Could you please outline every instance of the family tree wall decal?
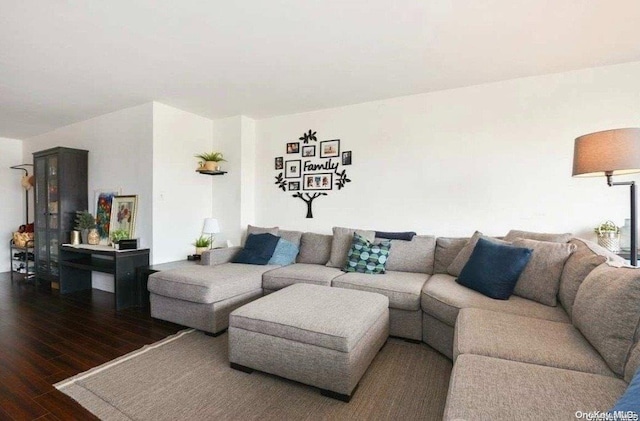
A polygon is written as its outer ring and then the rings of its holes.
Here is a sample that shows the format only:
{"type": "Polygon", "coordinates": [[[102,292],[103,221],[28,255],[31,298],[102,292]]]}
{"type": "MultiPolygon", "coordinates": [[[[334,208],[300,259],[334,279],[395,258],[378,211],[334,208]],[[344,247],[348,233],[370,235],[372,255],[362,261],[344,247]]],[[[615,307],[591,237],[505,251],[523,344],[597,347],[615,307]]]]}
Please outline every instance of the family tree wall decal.
{"type": "Polygon", "coordinates": [[[348,177],[345,169],[340,170],[341,166],[352,165],[352,151],[346,151],[340,152],[340,139],[322,141],[318,142],[316,135],[317,131],[310,130],[298,138],[299,142],[290,142],[286,144],[286,154],[288,159],[291,154],[291,159],[285,160],[283,156],[275,157],[275,170],[281,170],[275,177],[275,185],[283,191],[295,192],[292,197],[301,199],[307,206],[306,218],[313,218],[312,206],[315,199],[319,197],[328,195],[327,191],[332,191],[334,186],[340,190],[351,181],[348,177]]]}

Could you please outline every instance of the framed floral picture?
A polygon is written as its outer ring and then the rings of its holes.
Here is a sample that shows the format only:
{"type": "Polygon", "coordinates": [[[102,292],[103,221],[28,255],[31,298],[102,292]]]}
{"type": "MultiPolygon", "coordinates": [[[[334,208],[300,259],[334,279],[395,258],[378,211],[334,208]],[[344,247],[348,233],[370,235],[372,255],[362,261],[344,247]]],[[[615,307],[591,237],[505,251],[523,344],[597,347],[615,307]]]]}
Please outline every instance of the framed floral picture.
{"type": "Polygon", "coordinates": [[[119,189],[99,189],[94,191],[95,195],[94,203],[96,204],[95,210],[97,230],[100,236],[100,243],[105,245],[109,243],[109,233],[111,210],[113,198],[121,193],[119,189]]]}
{"type": "Polygon", "coordinates": [[[129,195],[125,196],[114,196],[112,202],[109,229],[110,237],[116,231],[125,231],[129,238],[135,238],[135,229],[137,206],[137,195],[129,195]]]}

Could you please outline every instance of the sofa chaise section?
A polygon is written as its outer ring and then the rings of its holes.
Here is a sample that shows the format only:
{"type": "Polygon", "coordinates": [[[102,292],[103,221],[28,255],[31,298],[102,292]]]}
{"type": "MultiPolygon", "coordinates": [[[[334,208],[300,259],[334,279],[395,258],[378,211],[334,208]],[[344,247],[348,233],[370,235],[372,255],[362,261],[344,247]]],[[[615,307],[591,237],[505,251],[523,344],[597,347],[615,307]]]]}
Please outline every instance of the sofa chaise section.
{"type": "Polygon", "coordinates": [[[231,311],[263,295],[262,284],[262,274],[278,267],[269,265],[263,266],[229,263],[222,263],[213,268],[209,266],[195,265],[187,269],[179,269],[154,273],[149,278],[148,287],[150,294],[151,316],[160,319],[205,331],[214,334],[224,331],[228,326],[228,318],[231,311]]]}

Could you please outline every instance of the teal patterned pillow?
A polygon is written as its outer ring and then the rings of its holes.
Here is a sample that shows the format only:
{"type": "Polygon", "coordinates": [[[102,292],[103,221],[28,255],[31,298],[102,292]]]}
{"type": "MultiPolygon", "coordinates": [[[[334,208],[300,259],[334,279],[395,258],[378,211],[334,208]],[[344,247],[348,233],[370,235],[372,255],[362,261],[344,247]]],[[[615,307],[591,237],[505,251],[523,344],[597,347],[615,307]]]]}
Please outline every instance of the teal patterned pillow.
{"type": "Polygon", "coordinates": [[[384,274],[387,260],[389,256],[389,251],[391,247],[391,241],[382,241],[378,244],[374,244],[358,234],[354,233],[352,244],[347,256],[347,261],[343,271],[348,272],[354,272],[370,274],[384,274]]]}

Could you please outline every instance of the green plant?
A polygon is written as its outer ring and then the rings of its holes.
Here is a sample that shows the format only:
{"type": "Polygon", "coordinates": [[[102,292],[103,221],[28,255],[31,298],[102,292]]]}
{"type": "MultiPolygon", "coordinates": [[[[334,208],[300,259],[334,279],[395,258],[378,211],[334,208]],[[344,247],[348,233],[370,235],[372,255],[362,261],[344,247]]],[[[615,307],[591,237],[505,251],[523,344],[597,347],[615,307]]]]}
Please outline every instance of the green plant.
{"type": "Polygon", "coordinates": [[[92,214],[86,210],[84,211],[76,211],[75,225],[75,229],[80,230],[96,228],[96,221],[92,214]]]}
{"type": "Polygon", "coordinates": [[[206,161],[213,162],[220,162],[222,161],[227,162],[225,161],[227,160],[223,159],[223,154],[220,152],[212,152],[208,153],[204,153],[197,155],[195,155],[195,157],[200,159],[206,162],[206,161]]]}
{"type": "Polygon", "coordinates": [[[129,237],[128,231],[123,229],[118,229],[120,230],[115,230],[109,234],[113,243],[117,243],[121,240],[126,239],[130,238],[129,237]]]}
{"type": "Polygon", "coordinates": [[[201,236],[200,237],[196,239],[195,243],[193,244],[194,246],[199,248],[202,247],[210,247],[211,243],[211,241],[209,237],[201,236]]]}
{"type": "Polygon", "coordinates": [[[607,221],[594,228],[594,232],[597,234],[604,233],[612,233],[619,234],[620,230],[620,228],[611,221],[607,221]]]}

